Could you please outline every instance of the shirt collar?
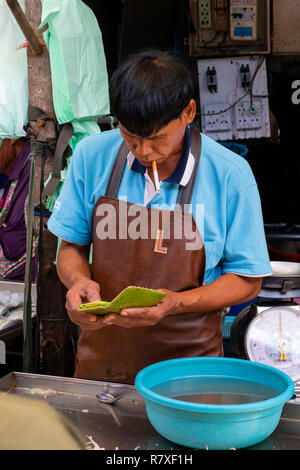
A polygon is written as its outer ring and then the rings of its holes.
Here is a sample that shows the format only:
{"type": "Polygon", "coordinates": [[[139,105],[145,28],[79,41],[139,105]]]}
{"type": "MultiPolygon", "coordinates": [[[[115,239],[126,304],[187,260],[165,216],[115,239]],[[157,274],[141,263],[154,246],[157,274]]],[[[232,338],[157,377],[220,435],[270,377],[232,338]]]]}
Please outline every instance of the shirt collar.
{"type": "MultiPolygon", "coordinates": [[[[195,159],[191,152],[191,139],[189,127],[187,125],[186,129],[184,149],[181,157],[179,161],[177,166],[171,175],[163,181],[170,183],[186,186],[189,181],[192,174],[195,159]]],[[[129,152],[127,159],[129,168],[137,173],[146,174],[146,167],[140,163],[138,159],[133,156],[132,152],[129,152]]]]}

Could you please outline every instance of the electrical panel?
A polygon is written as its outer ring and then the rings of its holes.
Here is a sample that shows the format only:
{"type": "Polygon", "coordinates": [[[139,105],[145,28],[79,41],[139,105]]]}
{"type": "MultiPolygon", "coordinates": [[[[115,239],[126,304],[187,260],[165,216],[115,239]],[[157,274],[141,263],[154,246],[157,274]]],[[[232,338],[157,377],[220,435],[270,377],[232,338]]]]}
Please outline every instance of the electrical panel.
{"type": "Polygon", "coordinates": [[[271,136],[267,78],[265,56],[243,56],[239,57],[220,59],[204,59],[198,61],[198,71],[200,98],[201,126],[202,132],[217,141],[237,140],[267,138],[271,136]]]}
{"type": "Polygon", "coordinates": [[[203,57],[228,57],[242,55],[266,54],[270,53],[270,0],[190,0],[190,7],[191,17],[196,30],[195,33],[190,34],[189,40],[190,56],[202,58],[203,57]]]}

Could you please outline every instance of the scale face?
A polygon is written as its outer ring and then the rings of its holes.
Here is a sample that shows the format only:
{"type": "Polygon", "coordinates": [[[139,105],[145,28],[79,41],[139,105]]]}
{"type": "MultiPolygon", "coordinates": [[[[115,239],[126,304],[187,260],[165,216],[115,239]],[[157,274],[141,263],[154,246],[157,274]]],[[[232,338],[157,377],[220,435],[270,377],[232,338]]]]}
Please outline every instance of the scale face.
{"type": "Polygon", "coordinates": [[[266,308],[255,316],[250,323],[246,331],[244,343],[246,356],[249,360],[265,364],[276,368],[284,372],[292,378],[295,382],[300,380],[300,311],[298,306],[294,307],[283,306],[279,307],[266,308]]]}

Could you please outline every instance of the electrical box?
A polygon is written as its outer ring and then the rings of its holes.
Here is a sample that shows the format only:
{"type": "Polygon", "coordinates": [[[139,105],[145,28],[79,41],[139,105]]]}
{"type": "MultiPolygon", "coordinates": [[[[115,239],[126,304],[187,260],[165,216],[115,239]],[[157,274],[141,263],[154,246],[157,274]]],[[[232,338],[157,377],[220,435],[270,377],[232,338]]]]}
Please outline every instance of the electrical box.
{"type": "Polygon", "coordinates": [[[198,70],[202,132],[215,140],[219,141],[267,138],[271,137],[266,61],[264,56],[245,56],[240,57],[220,59],[198,60],[198,70]]]}
{"type": "Polygon", "coordinates": [[[197,57],[235,57],[239,55],[269,54],[271,49],[270,40],[270,0],[209,0],[204,1],[200,0],[190,0],[190,10],[193,23],[197,31],[189,36],[189,50],[190,56],[197,57]]]}

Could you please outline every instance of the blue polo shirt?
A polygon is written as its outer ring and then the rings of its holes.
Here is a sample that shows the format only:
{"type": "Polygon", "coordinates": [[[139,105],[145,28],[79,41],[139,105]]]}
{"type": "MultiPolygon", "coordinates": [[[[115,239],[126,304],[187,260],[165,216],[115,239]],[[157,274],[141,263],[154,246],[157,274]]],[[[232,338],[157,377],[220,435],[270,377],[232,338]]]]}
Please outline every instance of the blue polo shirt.
{"type": "MultiPolygon", "coordinates": [[[[272,273],[265,237],[261,206],[257,185],[250,167],[245,159],[201,133],[202,141],[201,156],[190,208],[204,241],[206,253],[206,269],[204,283],[210,283],[221,275],[228,272],[246,276],[266,276],[272,273]]],[[[93,210],[99,198],[104,195],[115,158],[122,140],[119,129],[87,137],[79,142],[73,154],[67,176],[48,223],[49,230],[59,237],[70,242],[81,245],[91,245],[93,232],[92,223],[93,210]]],[[[183,154],[176,168],[171,176],[160,183],[160,194],[155,194],[155,189],[146,169],[130,152],[123,173],[117,197],[132,203],[150,207],[173,210],[176,206],[180,185],[187,185],[191,176],[195,159],[191,152],[189,130],[187,129],[183,154]]]]}

